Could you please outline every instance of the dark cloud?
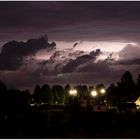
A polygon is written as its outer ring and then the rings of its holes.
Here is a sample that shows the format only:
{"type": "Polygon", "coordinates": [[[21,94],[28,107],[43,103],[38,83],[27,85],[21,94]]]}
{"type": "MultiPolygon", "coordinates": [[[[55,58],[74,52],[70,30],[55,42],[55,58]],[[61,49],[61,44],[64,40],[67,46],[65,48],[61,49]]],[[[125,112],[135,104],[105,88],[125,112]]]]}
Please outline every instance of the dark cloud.
{"type": "Polygon", "coordinates": [[[95,74],[98,73],[104,73],[104,75],[112,70],[110,69],[108,63],[105,61],[101,61],[100,63],[100,61],[97,63],[91,62],[85,65],[84,65],[77,70],[79,72],[91,72],[95,74]]]}
{"type": "Polygon", "coordinates": [[[86,63],[92,59],[92,56],[86,55],[82,56],[79,57],[75,59],[77,60],[70,60],[70,62],[63,67],[62,72],[62,73],[66,73],[71,72],[76,70],[77,66],[79,66],[85,63],[86,63]]]}
{"type": "Polygon", "coordinates": [[[96,57],[100,55],[101,53],[100,49],[95,50],[97,51],[93,51],[88,55],[83,55],[78,57],[74,60],[70,60],[69,63],[66,64],[62,69],[62,73],[66,73],[76,71],[77,67],[78,67],[85,64],[90,63],[92,60],[92,62],[96,60],[96,57]]]}
{"type": "Polygon", "coordinates": [[[39,50],[48,48],[49,49],[54,49],[56,45],[54,42],[51,44],[48,43],[48,39],[47,36],[43,36],[45,37],[42,37],[38,39],[30,39],[26,41],[28,42],[25,42],[11,41],[5,44],[2,48],[2,50],[0,56],[0,69],[3,70],[13,70],[18,69],[21,65],[24,58],[29,56],[30,57],[35,55],[38,50],[39,52],[39,50]]]}
{"type": "Polygon", "coordinates": [[[90,1],[64,2],[45,1],[40,2],[39,1],[35,2],[0,2],[0,20],[1,18],[0,27],[1,32],[0,35],[0,40],[16,39],[14,38],[23,39],[29,38],[32,36],[36,36],[36,34],[47,33],[49,34],[50,38],[58,40],[75,40],[79,39],[86,40],[138,40],[140,39],[140,20],[139,16],[140,12],[140,2],[128,2],[116,2],[100,2],[90,1]]]}
{"type": "Polygon", "coordinates": [[[125,60],[121,60],[117,62],[116,63],[116,64],[127,65],[139,65],[140,63],[140,58],[136,58],[138,59],[125,60]]]}
{"type": "Polygon", "coordinates": [[[7,18],[4,18],[1,24],[8,23],[6,22],[9,17],[11,19],[13,18],[12,22],[14,22],[18,25],[27,25],[23,23],[27,23],[30,25],[35,21],[36,21],[35,25],[39,25],[38,24],[40,20],[40,25],[42,22],[47,23],[53,23],[52,20],[59,21],[66,23],[73,23],[78,22],[78,23],[83,20],[83,22],[96,20],[113,19],[132,20],[132,19],[139,20],[139,11],[140,13],[139,6],[140,2],[72,2],[68,1],[70,2],[1,2],[0,5],[1,13],[0,15],[6,17],[7,15],[7,18]],[[14,17],[18,16],[17,17],[17,18],[14,17]],[[43,18],[47,17],[46,18],[46,19],[43,18]]]}

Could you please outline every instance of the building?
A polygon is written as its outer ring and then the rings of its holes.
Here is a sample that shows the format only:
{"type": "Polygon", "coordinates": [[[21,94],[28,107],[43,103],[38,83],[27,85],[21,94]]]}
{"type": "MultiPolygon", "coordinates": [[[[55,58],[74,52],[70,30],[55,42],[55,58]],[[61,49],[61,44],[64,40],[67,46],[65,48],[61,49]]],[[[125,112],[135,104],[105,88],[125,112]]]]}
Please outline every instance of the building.
{"type": "Polygon", "coordinates": [[[137,110],[138,109],[140,109],[140,97],[138,97],[135,102],[137,110]]]}

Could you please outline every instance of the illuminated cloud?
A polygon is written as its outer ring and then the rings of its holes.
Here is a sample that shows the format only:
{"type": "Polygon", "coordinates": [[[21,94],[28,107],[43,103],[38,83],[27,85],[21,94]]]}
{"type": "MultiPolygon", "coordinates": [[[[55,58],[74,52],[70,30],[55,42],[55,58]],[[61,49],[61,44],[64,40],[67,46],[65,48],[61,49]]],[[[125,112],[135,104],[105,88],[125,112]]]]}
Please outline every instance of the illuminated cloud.
{"type": "Polygon", "coordinates": [[[11,85],[17,87],[33,87],[37,84],[49,83],[50,84],[64,84],[69,83],[74,84],[78,84],[85,83],[83,84],[105,83],[105,84],[117,81],[120,76],[122,75],[125,70],[130,70],[135,75],[139,74],[140,64],[140,48],[139,44],[140,36],[140,2],[96,2],[92,1],[76,2],[50,2],[40,2],[0,2],[0,43],[1,47],[0,62],[0,74],[1,80],[7,82],[9,86],[11,85]],[[39,43],[38,39],[30,42],[26,41],[30,38],[37,38],[47,33],[50,42],[56,42],[56,44],[47,42],[42,44],[39,43]],[[17,40],[11,43],[10,40],[17,40]],[[19,79],[18,77],[24,77],[19,79]]]}

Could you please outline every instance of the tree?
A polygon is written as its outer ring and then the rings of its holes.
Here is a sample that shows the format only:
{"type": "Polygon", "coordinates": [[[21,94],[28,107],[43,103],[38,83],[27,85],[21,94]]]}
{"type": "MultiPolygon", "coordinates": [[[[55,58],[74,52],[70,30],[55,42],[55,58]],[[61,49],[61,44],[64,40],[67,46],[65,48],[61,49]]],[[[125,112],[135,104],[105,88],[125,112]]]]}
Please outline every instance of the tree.
{"type": "Polygon", "coordinates": [[[40,95],[41,89],[39,85],[37,85],[34,90],[33,96],[32,94],[34,100],[36,103],[40,103],[41,102],[40,95]]]}
{"type": "Polygon", "coordinates": [[[0,111],[1,113],[5,112],[5,110],[7,106],[9,97],[8,94],[7,88],[5,84],[1,81],[0,82],[0,111]]]}
{"type": "Polygon", "coordinates": [[[64,89],[65,91],[65,104],[67,104],[69,99],[69,92],[71,88],[70,85],[67,84],[64,89]]]}
{"type": "Polygon", "coordinates": [[[139,95],[140,97],[140,74],[139,74],[137,79],[136,86],[136,97],[137,99],[139,95]]]}
{"type": "Polygon", "coordinates": [[[65,98],[65,92],[63,87],[59,85],[58,87],[58,91],[57,89],[59,97],[59,101],[58,99],[59,104],[64,104],[65,98]]]}
{"type": "Polygon", "coordinates": [[[118,102],[117,88],[116,85],[112,84],[107,88],[107,92],[105,93],[107,93],[106,98],[107,96],[107,103],[110,107],[110,104],[112,106],[116,106],[118,102]]]}
{"type": "Polygon", "coordinates": [[[23,95],[25,99],[28,104],[31,102],[31,95],[29,90],[26,90],[22,92],[23,95]]]}
{"type": "Polygon", "coordinates": [[[58,103],[59,95],[58,97],[57,86],[55,84],[52,88],[53,100],[52,98],[53,102],[52,100],[53,104],[57,104],[58,103]]]}
{"type": "Polygon", "coordinates": [[[100,91],[103,87],[105,90],[105,88],[104,84],[100,84],[96,85],[96,88],[95,88],[98,93],[100,93],[100,91]]]}
{"type": "Polygon", "coordinates": [[[79,100],[82,100],[84,96],[83,97],[83,92],[82,87],[83,86],[79,85],[75,87],[77,89],[78,93],[79,100]]]}
{"type": "Polygon", "coordinates": [[[1,81],[0,82],[0,92],[6,92],[7,90],[7,88],[5,84],[1,81]]]}
{"type": "Polygon", "coordinates": [[[82,96],[83,98],[87,96],[88,94],[88,89],[86,85],[83,85],[82,88],[82,96]]]}
{"type": "Polygon", "coordinates": [[[51,104],[52,102],[52,97],[53,99],[51,89],[49,85],[46,84],[42,86],[40,95],[42,103],[47,103],[51,104]]]}
{"type": "Polygon", "coordinates": [[[122,75],[121,79],[121,83],[126,84],[134,85],[134,80],[133,82],[132,74],[128,71],[127,71],[123,74],[125,75],[122,75]]]}
{"type": "Polygon", "coordinates": [[[89,91],[90,93],[93,89],[94,91],[94,86],[89,86],[89,91]]]}
{"type": "Polygon", "coordinates": [[[65,98],[65,92],[62,86],[56,85],[55,84],[52,88],[53,96],[53,103],[56,104],[64,104],[65,98]]]}
{"type": "Polygon", "coordinates": [[[118,84],[117,91],[118,89],[118,96],[119,96],[121,101],[124,102],[128,101],[129,99],[131,101],[135,95],[135,84],[133,80],[133,78],[130,72],[128,71],[127,71],[122,75],[121,80],[118,84]]]}
{"type": "Polygon", "coordinates": [[[7,107],[8,113],[15,115],[18,114],[22,114],[28,111],[29,107],[29,105],[26,95],[24,94],[25,92],[15,89],[10,89],[12,90],[8,90],[8,102],[7,107]]]}
{"type": "Polygon", "coordinates": [[[140,75],[139,73],[137,80],[137,86],[139,86],[140,88],[140,75]]]}

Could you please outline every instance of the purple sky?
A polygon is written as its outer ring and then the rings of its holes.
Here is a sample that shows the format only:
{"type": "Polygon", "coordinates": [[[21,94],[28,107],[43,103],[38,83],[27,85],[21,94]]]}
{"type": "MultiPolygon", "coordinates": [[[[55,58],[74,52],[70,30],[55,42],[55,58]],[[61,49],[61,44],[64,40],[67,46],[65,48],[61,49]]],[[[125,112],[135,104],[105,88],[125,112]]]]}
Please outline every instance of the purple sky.
{"type": "Polygon", "coordinates": [[[140,2],[93,2],[79,2],[49,2],[45,1],[41,2],[33,2],[29,1],[25,2],[20,2],[0,2],[0,20],[1,18],[0,27],[0,35],[1,41],[5,41],[15,39],[21,39],[21,40],[30,38],[34,37],[38,37],[38,35],[42,35],[43,33],[47,33],[50,39],[59,40],[75,40],[79,39],[88,40],[123,40],[121,41],[128,40],[134,40],[139,41],[140,24],[140,20],[139,16],[140,12],[140,2]]]}
{"type": "Polygon", "coordinates": [[[67,2],[69,1],[61,2],[47,2],[49,1],[37,2],[27,1],[25,2],[0,2],[0,44],[1,48],[0,61],[0,78],[11,87],[26,88],[32,88],[37,84],[42,84],[46,83],[51,84],[89,84],[89,85],[101,83],[109,84],[118,81],[125,70],[131,71],[136,79],[140,71],[140,47],[139,43],[140,37],[140,2],[97,2],[91,1],[85,2],[81,1],[75,2],[67,2]],[[44,37],[42,42],[38,38],[47,34],[48,40],[44,37]],[[56,42],[56,46],[53,46],[52,42],[56,42]],[[30,39],[34,39],[36,40],[26,41],[30,39]],[[14,42],[8,42],[13,40],[17,40],[14,42]]]}

